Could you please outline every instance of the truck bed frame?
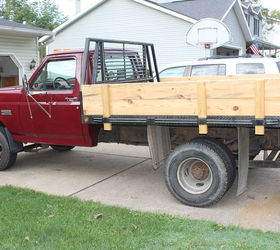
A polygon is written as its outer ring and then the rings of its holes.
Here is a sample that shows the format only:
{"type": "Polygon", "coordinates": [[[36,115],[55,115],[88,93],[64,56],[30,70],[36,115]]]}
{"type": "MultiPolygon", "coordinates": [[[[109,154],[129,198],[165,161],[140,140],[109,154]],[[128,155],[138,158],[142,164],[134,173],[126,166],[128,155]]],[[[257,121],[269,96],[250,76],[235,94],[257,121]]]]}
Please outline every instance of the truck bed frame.
{"type": "MultiPolygon", "coordinates": [[[[280,168],[278,157],[273,161],[279,149],[280,107],[280,75],[249,75],[202,77],[185,77],[160,80],[156,69],[157,82],[148,82],[153,79],[149,78],[145,82],[136,80],[119,83],[104,81],[89,85],[85,84],[81,86],[82,106],[83,104],[82,120],[83,124],[103,125],[103,131],[110,131],[114,128],[147,126],[147,139],[154,167],[159,167],[168,158],[166,165],[166,181],[172,194],[184,203],[199,206],[211,205],[213,201],[206,201],[206,203],[196,203],[196,199],[184,198],[172,188],[178,184],[171,183],[180,175],[170,177],[168,170],[177,168],[173,163],[181,153],[192,149],[202,153],[209,147],[232,159],[228,171],[234,168],[235,162],[233,158],[236,150],[238,170],[238,185],[237,194],[242,194],[246,189],[249,164],[256,167],[265,167],[280,168]],[[266,143],[266,149],[273,150],[271,154],[265,157],[263,161],[249,161],[251,141],[263,141],[258,143],[259,151],[263,149],[266,143]],[[170,154],[173,149],[172,140],[170,136],[170,127],[176,130],[175,135],[182,127],[184,136],[180,136],[184,143],[170,154]],[[224,142],[226,128],[233,132],[231,136],[235,141],[234,150],[224,142]],[[196,136],[205,135],[202,139],[196,136]],[[191,141],[183,141],[188,137],[191,141]],[[209,138],[208,134],[216,135],[209,138]],[[196,138],[196,143],[191,142],[196,138]]],[[[230,187],[235,176],[233,169],[229,174],[230,187]]]]}

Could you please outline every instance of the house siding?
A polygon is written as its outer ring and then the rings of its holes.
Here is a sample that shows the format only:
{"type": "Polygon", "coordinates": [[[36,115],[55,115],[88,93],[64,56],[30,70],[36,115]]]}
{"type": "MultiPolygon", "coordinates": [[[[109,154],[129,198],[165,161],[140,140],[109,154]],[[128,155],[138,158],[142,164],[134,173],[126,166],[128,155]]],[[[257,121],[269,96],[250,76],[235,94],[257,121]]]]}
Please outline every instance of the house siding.
{"type": "Polygon", "coordinates": [[[90,37],[125,40],[148,42],[154,43],[159,66],[175,62],[189,60],[194,60],[203,56],[205,52],[201,49],[186,45],[186,34],[191,25],[188,22],[134,2],[130,0],[109,0],[84,17],[74,23],[57,35],[54,41],[48,45],[48,52],[52,52],[53,49],[68,48],[75,49],[84,47],[84,42],[86,37],[90,37]]]}
{"type": "Polygon", "coordinates": [[[243,50],[239,53],[245,53],[246,51],[246,41],[244,37],[243,32],[240,25],[236,14],[234,8],[228,13],[229,14],[225,17],[224,22],[226,24],[229,29],[231,33],[231,41],[225,45],[230,46],[241,48],[239,49],[243,50]]]}
{"type": "Polygon", "coordinates": [[[36,38],[32,37],[26,37],[17,35],[5,34],[0,34],[0,54],[3,53],[14,53],[22,65],[24,69],[24,74],[26,74],[29,78],[34,71],[35,70],[30,70],[29,66],[30,62],[34,59],[38,64],[38,57],[37,42],[36,38]]]}

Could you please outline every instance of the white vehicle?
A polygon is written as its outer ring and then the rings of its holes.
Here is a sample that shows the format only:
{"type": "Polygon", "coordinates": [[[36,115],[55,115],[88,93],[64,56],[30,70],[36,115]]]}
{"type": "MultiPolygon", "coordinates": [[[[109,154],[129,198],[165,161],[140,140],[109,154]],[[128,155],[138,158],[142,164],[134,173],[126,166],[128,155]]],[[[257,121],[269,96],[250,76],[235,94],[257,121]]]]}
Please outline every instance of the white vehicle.
{"type": "Polygon", "coordinates": [[[237,58],[232,58],[210,59],[206,59],[194,61],[188,61],[171,64],[165,66],[160,69],[159,72],[161,78],[179,77],[186,76],[184,77],[193,76],[207,76],[230,75],[257,74],[280,74],[280,62],[273,58],[257,57],[248,58],[242,57],[237,58]]]}

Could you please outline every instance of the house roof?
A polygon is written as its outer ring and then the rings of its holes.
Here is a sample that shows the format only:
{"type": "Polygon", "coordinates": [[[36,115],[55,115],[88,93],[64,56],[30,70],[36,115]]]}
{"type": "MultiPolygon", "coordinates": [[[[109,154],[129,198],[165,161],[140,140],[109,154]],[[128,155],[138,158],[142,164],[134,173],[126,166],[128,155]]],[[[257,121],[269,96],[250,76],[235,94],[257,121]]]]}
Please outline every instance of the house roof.
{"type": "MultiPolygon", "coordinates": [[[[245,18],[240,4],[238,0],[189,0],[167,3],[156,3],[151,0],[131,0],[133,1],[146,6],[181,19],[193,24],[198,20],[205,18],[214,18],[223,21],[231,9],[234,8],[240,21],[243,32],[247,41],[251,41],[252,39],[250,31],[245,18]]],[[[94,4],[87,9],[81,12],[69,19],[64,23],[59,26],[53,30],[54,35],[56,35],[77,21],[82,18],[95,9],[106,2],[108,0],[96,0],[94,4]]],[[[46,42],[52,38],[52,35],[47,35],[38,40],[41,42],[46,42]]]]}
{"type": "Polygon", "coordinates": [[[225,14],[233,4],[236,0],[188,0],[186,1],[177,1],[159,4],[159,5],[169,9],[176,12],[192,18],[197,20],[205,18],[214,18],[220,20],[224,17],[225,14]]]}
{"type": "Polygon", "coordinates": [[[249,2],[243,2],[242,5],[247,8],[248,7],[252,4],[249,2]]]}
{"type": "Polygon", "coordinates": [[[260,38],[255,41],[259,44],[260,48],[258,49],[271,50],[280,49],[280,46],[277,44],[272,43],[267,41],[260,38]]]}
{"type": "Polygon", "coordinates": [[[242,8],[247,9],[249,13],[250,12],[252,14],[254,14],[260,17],[260,18],[264,18],[262,17],[261,8],[262,10],[261,6],[254,4],[250,2],[243,2],[242,4],[242,8]]]}
{"type": "Polygon", "coordinates": [[[2,18],[0,20],[0,31],[3,32],[8,32],[21,33],[28,34],[34,36],[52,35],[52,32],[41,28],[23,24],[7,20],[6,20],[2,18]]]}

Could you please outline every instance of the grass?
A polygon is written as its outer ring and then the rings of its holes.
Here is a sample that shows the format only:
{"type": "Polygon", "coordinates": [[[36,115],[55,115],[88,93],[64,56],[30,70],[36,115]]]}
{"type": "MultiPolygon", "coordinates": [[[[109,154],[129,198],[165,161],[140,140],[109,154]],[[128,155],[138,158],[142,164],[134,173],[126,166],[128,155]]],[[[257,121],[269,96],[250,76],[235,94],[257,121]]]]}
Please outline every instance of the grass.
{"type": "Polygon", "coordinates": [[[226,227],[214,223],[202,221],[196,221],[158,214],[137,212],[122,208],[102,205],[98,203],[81,201],[73,198],[50,196],[30,190],[21,189],[8,186],[0,187],[0,249],[67,249],[160,249],[260,249],[280,249],[280,233],[265,233],[255,230],[244,230],[237,227],[226,227]]]}

